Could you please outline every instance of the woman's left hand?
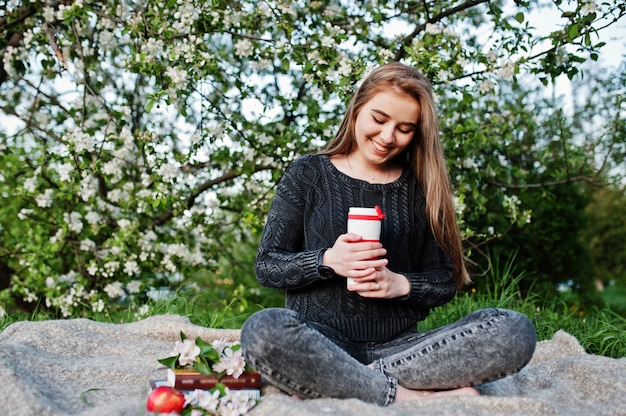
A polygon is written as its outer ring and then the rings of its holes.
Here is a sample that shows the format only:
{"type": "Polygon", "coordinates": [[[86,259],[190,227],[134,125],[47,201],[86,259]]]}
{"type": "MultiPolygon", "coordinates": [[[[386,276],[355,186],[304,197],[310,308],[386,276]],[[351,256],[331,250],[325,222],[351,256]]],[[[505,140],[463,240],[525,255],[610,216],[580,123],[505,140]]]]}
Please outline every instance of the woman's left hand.
{"type": "Polygon", "coordinates": [[[348,290],[357,292],[360,296],[370,298],[381,298],[390,299],[399,297],[403,297],[409,294],[411,286],[406,276],[391,271],[385,266],[376,269],[375,273],[365,277],[353,279],[353,284],[348,285],[348,290]]]}

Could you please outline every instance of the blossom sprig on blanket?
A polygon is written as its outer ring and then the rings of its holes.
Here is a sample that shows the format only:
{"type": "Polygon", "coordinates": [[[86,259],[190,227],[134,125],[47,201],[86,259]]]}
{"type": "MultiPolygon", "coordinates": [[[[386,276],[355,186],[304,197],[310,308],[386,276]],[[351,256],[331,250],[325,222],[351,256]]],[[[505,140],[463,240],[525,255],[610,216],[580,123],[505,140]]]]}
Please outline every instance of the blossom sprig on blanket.
{"type": "Polygon", "coordinates": [[[237,378],[245,371],[251,369],[246,363],[241,350],[241,346],[239,342],[229,342],[222,340],[216,340],[211,343],[207,343],[198,337],[195,341],[188,338],[182,331],[180,334],[181,340],[176,342],[174,348],[169,357],[157,360],[162,364],[172,369],[184,369],[182,368],[194,369],[200,373],[206,375],[216,374],[220,376],[227,374],[237,378]]]}
{"type": "MultiPolygon", "coordinates": [[[[230,342],[223,340],[216,340],[210,343],[205,342],[199,337],[194,340],[188,338],[185,334],[180,332],[180,341],[176,341],[173,349],[168,357],[156,360],[160,363],[173,370],[182,369],[193,369],[201,374],[209,376],[214,375],[219,379],[226,375],[238,378],[246,371],[254,371],[246,363],[242,353],[240,342],[230,342]]],[[[244,415],[256,404],[255,400],[237,390],[231,390],[218,382],[214,388],[206,390],[195,390],[185,392],[185,400],[184,407],[180,414],[192,416],[211,415],[244,415]]]]}

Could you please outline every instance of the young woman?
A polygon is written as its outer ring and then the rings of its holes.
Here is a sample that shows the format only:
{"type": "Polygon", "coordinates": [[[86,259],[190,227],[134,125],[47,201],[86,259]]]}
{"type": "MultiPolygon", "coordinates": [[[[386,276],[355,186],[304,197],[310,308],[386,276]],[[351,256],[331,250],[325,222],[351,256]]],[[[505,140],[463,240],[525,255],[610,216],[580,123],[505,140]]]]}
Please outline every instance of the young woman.
{"type": "Polygon", "coordinates": [[[463,260],[461,244],[430,85],[421,72],[399,63],[389,63],[372,72],[355,93],[336,136],[322,154],[300,157],[287,169],[277,188],[257,254],[256,267],[258,281],[264,286],[286,291],[286,308],[270,308],[255,313],[245,323],[240,334],[244,354],[249,363],[270,382],[289,393],[304,398],[353,398],[384,405],[436,395],[478,395],[473,386],[519,371],[530,359],[536,344],[535,330],[527,317],[509,310],[494,309],[477,311],[451,325],[421,333],[416,326],[432,309],[453,300],[457,289],[470,281],[463,260]],[[349,207],[380,207],[384,214],[380,242],[363,241],[360,235],[346,232],[349,207]],[[346,278],[354,278],[354,284],[347,285],[346,278]]]}

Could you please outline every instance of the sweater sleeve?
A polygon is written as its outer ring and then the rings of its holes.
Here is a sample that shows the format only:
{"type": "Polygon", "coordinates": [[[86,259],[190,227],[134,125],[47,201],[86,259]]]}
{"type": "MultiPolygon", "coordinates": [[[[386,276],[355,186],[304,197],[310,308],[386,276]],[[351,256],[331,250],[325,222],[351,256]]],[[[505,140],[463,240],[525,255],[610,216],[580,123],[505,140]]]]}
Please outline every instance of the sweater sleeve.
{"type": "Polygon", "coordinates": [[[457,285],[453,278],[451,265],[447,256],[439,249],[439,256],[442,261],[439,266],[430,268],[424,271],[415,273],[404,273],[410,283],[411,289],[409,295],[404,298],[405,300],[412,301],[419,303],[420,307],[432,308],[444,305],[455,297],[457,285]]]}
{"type": "Polygon", "coordinates": [[[302,288],[310,285],[322,279],[317,269],[318,257],[324,248],[312,250],[305,250],[304,219],[307,197],[307,193],[310,189],[302,177],[302,170],[306,168],[296,161],[287,170],[279,182],[267,219],[257,252],[255,264],[255,269],[258,281],[262,286],[284,290],[302,288]]]}
{"type": "Polygon", "coordinates": [[[415,257],[420,259],[413,271],[403,273],[409,281],[411,288],[410,292],[404,299],[408,301],[417,302],[421,307],[432,308],[440,306],[447,303],[454,298],[457,289],[457,285],[453,275],[453,266],[451,260],[443,251],[440,247],[431,231],[429,226],[425,226],[425,238],[419,249],[420,255],[415,257]]]}

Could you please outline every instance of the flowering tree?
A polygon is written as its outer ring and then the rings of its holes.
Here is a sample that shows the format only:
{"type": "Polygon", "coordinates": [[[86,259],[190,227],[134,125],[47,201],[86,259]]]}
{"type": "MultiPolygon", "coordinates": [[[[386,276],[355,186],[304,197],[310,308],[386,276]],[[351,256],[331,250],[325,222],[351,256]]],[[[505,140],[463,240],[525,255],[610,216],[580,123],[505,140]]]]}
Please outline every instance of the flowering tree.
{"type": "MultiPolygon", "coordinates": [[[[0,302],[42,304],[67,316],[79,316],[88,310],[101,311],[122,299],[141,300],[152,288],[182,283],[196,268],[213,268],[226,246],[261,227],[274,184],[287,164],[298,155],[318,150],[332,135],[354,85],[372,66],[395,59],[417,66],[431,78],[439,98],[442,127],[462,219],[480,217],[489,206],[498,235],[510,225],[531,220],[515,193],[500,185],[493,195],[480,194],[488,180],[524,184],[527,178],[504,151],[523,132],[513,124],[518,114],[499,112],[497,96],[502,84],[529,75],[548,85],[561,74],[573,79],[585,59],[597,60],[601,49],[600,30],[622,18],[626,12],[622,1],[546,2],[557,18],[550,33],[540,36],[533,30],[531,1],[502,2],[485,0],[414,2],[283,1],[155,0],[72,1],[0,0],[0,50],[3,56],[0,72],[0,151],[0,302]]],[[[579,178],[561,176],[566,181],[593,178],[594,164],[587,163],[579,178]]],[[[481,238],[489,224],[480,229],[466,226],[467,241],[481,238]]],[[[555,156],[546,149],[538,149],[538,165],[555,156]]]]}

